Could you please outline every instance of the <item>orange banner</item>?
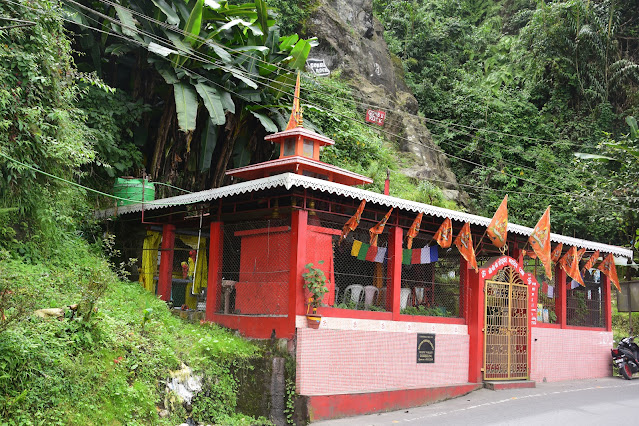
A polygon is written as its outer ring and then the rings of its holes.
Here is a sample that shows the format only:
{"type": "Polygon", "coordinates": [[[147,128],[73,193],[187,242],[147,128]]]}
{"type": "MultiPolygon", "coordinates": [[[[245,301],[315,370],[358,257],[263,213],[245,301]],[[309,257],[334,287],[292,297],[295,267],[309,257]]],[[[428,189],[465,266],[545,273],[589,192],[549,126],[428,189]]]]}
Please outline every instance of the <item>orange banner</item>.
{"type": "Polygon", "coordinates": [[[377,246],[378,236],[382,233],[386,223],[390,217],[390,216],[394,208],[391,208],[384,217],[378,224],[373,227],[369,229],[370,239],[370,246],[377,246]]]}
{"type": "Polygon", "coordinates": [[[584,248],[582,248],[578,250],[577,254],[577,258],[578,262],[579,262],[585,253],[586,249],[584,248]]]}
{"type": "Polygon", "coordinates": [[[584,266],[583,270],[585,271],[591,269],[596,261],[597,261],[600,255],[600,254],[599,250],[596,250],[590,257],[584,266]]]}
{"type": "Polygon", "coordinates": [[[566,273],[570,277],[579,283],[580,285],[585,286],[579,270],[579,259],[576,247],[572,246],[562,258],[560,259],[559,263],[561,267],[566,273]]]}
{"type": "Polygon", "coordinates": [[[555,263],[557,263],[561,257],[562,252],[563,248],[563,243],[561,243],[553,249],[551,255],[551,261],[555,263]]]}
{"type": "Polygon", "coordinates": [[[477,272],[478,270],[470,229],[470,225],[467,221],[460,231],[454,242],[456,246],[462,255],[473,269],[477,272]]]}
{"type": "Polygon", "coordinates": [[[552,279],[550,231],[550,205],[548,207],[538,222],[528,240],[541,263],[544,265],[546,274],[549,279],[552,279]]]}
{"type": "Polygon", "coordinates": [[[608,276],[611,282],[616,286],[617,290],[621,291],[617,274],[613,256],[610,252],[604,259],[597,269],[598,269],[608,276]]]}
{"type": "Polygon", "coordinates": [[[433,238],[439,245],[442,248],[449,248],[452,243],[452,223],[450,218],[446,218],[439,228],[435,234],[433,238]]]}
{"type": "Polygon", "coordinates": [[[507,203],[508,195],[506,195],[494,215],[488,227],[486,232],[492,242],[498,249],[505,245],[507,237],[508,215],[507,203]]]}
{"type": "Polygon", "coordinates": [[[300,74],[298,71],[297,77],[294,95],[294,99],[293,104],[291,115],[289,121],[285,130],[290,130],[297,127],[301,125],[301,117],[302,115],[300,107],[300,74]]]}
{"type": "Polygon", "coordinates": [[[342,240],[347,236],[350,231],[354,231],[357,227],[360,221],[366,202],[366,200],[362,200],[358,208],[353,216],[347,221],[342,230],[338,244],[341,244],[342,240]]]}
{"type": "Polygon", "coordinates": [[[407,249],[411,249],[413,240],[418,234],[420,230],[421,220],[422,222],[423,213],[419,213],[418,215],[413,222],[411,226],[407,232],[407,249]]]}

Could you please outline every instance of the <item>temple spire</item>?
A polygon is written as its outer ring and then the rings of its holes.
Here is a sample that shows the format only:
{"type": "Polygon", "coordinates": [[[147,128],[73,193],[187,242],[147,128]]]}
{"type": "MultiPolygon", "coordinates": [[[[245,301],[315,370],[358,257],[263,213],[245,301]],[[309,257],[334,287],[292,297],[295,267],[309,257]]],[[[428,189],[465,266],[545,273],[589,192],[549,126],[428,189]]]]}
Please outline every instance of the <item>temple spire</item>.
{"type": "Polygon", "coordinates": [[[291,114],[286,130],[290,130],[298,127],[302,127],[302,111],[300,105],[299,99],[300,93],[300,72],[298,71],[295,89],[294,96],[293,106],[291,114]]]}

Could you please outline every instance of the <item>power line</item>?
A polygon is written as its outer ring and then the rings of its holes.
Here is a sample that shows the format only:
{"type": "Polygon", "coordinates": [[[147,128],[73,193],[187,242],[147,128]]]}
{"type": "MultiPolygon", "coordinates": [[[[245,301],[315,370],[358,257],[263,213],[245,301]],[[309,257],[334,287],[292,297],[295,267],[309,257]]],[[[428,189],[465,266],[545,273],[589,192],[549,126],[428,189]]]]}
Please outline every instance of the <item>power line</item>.
{"type": "MultiPolygon", "coordinates": [[[[417,115],[395,109],[390,111],[422,119],[447,128],[454,127],[458,127],[470,130],[483,132],[533,141],[555,144],[567,144],[575,146],[581,146],[580,144],[570,143],[530,137],[512,134],[493,130],[483,129],[456,123],[451,123],[427,117],[421,117],[417,115]]],[[[180,28],[155,19],[133,9],[122,6],[108,0],[97,0],[103,3],[115,7],[124,9],[150,22],[180,34],[185,35],[193,36],[180,28]]],[[[363,100],[358,102],[354,100],[337,96],[326,91],[311,89],[304,89],[311,91],[323,93],[333,96],[334,98],[353,103],[358,103],[363,106],[381,109],[381,106],[364,102],[363,100]]],[[[212,40],[207,40],[197,35],[196,39],[205,42],[212,43],[223,49],[237,54],[241,56],[248,55],[248,53],[222,45],[212,40]]],[[[278,65],[270,63],[257,57],[256,60],[265,64],[274,65],[278,70],[290,71],[278,65]]],[[[293,88],[294,84],[289,84],[285,82],[278,82],[279,84],[293,88]]],[[[310,78],[321,86],[315,75],[310,78]]],[[[141,30],[127,26],[125,27],[137,31],[141,30]]],[[[74,0],[65,0],[71,2],[77,4],[74,0]]],[[[208,55],[203,55],[211,59],[213,58],[208,55]]],[[[266,78],[258,75],[257,78],[266,78]]],[[[172,42],[168,43],[173,46],[172,42]]],[[[361,96],[360,99],[365,99],[361,96]]]]}
{"type": "MultiPolygon", "coordinates": [[[[404,140],[409,143],[415,144],[440,153],[444,155],[470,164],[478,167],[499,172],[501,171],[491,166],[487,166],[459,157],[448,154],[441,150],[426,145],[422,143],[418,143],[411,141],[404,137],[397,135],[385,130],[377,129],[382,133],[395,138],[404,140]]],[[[571,194],[556,188],[526,179],[519,176],[503,173],[512,177],[559,193],[553,195],[567,194],[586,199],[593,199],[616,208],[621,207],[616,204],[605,203],[595,197],[578,194],[571,194]]],[[[96,31],[113,35],[138,45],[146,47],[144,43],[117,33],[109,32],[87,25],[82,24],[63,18],[62,19],[73,24],[79,25],[96,31]]],[[[221,88],[251,103],[259,105],[257,102],[252,101],[241,95],[185,67],[180,66],[181,69],[188,71],[221,88]]],[[[358,123],[366,125],[366,123],[335,111],[329,110],[334,114],[358,123]]],[[[102,14],[84,6],[81,7],[98,14],[115,23],[127,27],[119,21],[102,14]]],[[[287,93],[280,89],[264,83],[259,83],[281,93],[287,93]]],[[[151,35],[152,38],[158,41],[169,43],[164,39],[151,35]]],[[[131,27],[131,29],[144,34],[149,34],[136,28],[131,27]]],[[[307,102],[310,105],[316,106],[321,109],[319,105],[307,102]]],[[[460,185],[455,182],[446,182],[453,185],[460,185]]],[[[40,11],[37,9],[30,7],[32,10],[40,11]]],[[[161,57],[169,62],[168,58],[161,57]]],[[[25,5],[19,4],[20,6],[29,7],[25,5]]],[[[76,3],[73,0],[67,0],[76,3]]],[[[93,19],[87,16],[91,21],[93,19]]]]}
{"type": "MultiPolygon", "coordinates": [[[[417,143],[410,141],[406,138],[392,133],[386,130],[379,129],[379,131],[391,137],[404,140],[410,143],[416,144],[440,153],[451,158],[468,163],[477,167],[483,168],[501,173],[501,171],[492,166],[486,166],[476,162],[452,155],[448,154],[444,151],[428,146],[422,143],[417,143]]],[[[549,190],[559,192],[553,195],[566,194],[565,191],[518,176],[506,173],[503,173],[513,178],[518,179],[549,190]]],[[[185,67],[180,66],[181,69],[189,71],[205,80],[250,102],[259,105],[258,103],[247,99],[242,96],[199,74],[185,67]]],[[[569,195],[587,199],[593,199],[613,207],[617,208],[620,207],[616,204],[607,203],[594,197],[578,194],[571,194],[569,195]]],[[[343,114],[331,110],[331,113],[361,124],[366,125],[366,123],[343,114]]],[[[119,21],[98,12],[98,14],[115,23],[121,24],[119,21]]],[[[280,89],[264,83],[260,83],[262,85],[283,93],[287,93],[280,89]]],[[[123,36],[120,37],[140,45],[144,44],[123,36]]],[[[170,43],[165,39],[153,36],[154,39],[167,43],[170,43]]],[[[308,104],[315,106],[321,109],[321,106],[307,101],[308,104]]],[[[146,32],[131,27],[130,29],[135,30],[148,35],[146,32]]],[[[93,11],[90,8],[82,7],[88,10],[93,11]]],[[[517,164],[519,167],[527,168],[524,166],[517,164]]],[[[455,182],[449,182],[447,183],[455,185],[455,182]]],[[[73,0],[66,0],[75,3],[73,0]]],[[[106,0],[99,0],[104,2],[106,0]]],[[[95,30],[95,28],[88,26],[95,30]]]]}

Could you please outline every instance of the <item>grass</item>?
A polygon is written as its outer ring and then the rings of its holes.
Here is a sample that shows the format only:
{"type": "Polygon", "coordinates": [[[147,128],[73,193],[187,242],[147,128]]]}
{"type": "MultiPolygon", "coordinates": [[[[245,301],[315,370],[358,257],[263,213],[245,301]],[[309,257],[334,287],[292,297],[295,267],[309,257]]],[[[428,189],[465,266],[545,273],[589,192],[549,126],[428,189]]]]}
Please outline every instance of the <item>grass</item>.
{"type": "Polygon", "coordinates": [[[76,262],[72,265],[39,264],[31,265],[9,258],[1,252],[0,272],[3,288],[12,288],[13,302],[5,300],[4,307],[8,319],[19,314],[17,302],[25,303],[28,309],[4,330],[0,329],[0,425],[173,425],[182,423],[191,415],[196,422],[231,425],[268,424],[265,419],[256,419],[235,412],[237,384],[234,374],[235,369],[246,367],[251,359],[261,356],[262,348],[215,325],[187,323],[171,314],[164,303],[140,287],[139,283],[128,283],[117,279],[107,266],[107,262],[79,241],[74,248],[76,262]],[[193,402],[190,413],[166,391],[165,383],[170,371],[180,368],[183,362],[204,378],[204,390],[193,402]],[[42,319],[29,314],[34,308],[66,306],[89,298],[94,295],[96,311],[78,318],[42,319]],[[103,294],[88,293],[86,276],[97,275],[107,284],[103,294]],[[159,411],[169,409],[169,416],[160,418],[159,411]]]}

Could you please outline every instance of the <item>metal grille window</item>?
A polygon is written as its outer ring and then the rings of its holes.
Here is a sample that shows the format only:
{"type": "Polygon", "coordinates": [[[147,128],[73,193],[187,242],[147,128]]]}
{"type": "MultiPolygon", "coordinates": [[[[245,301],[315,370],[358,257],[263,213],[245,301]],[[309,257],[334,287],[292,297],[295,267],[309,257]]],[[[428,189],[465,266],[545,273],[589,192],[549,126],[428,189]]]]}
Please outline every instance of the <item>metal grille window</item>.
{"type": "Polygon", "coordinates": [[[290,250],[290,229],[289,220],[273,220],[232,224],[224,224],[223,231],[222,287],[217,299],[216,311],[228,314],[243,315],[284,316],[288,315],[288,293],[290,250]]]}
{"type": "Polygon", "coordinates": [[[525,264],[524,269],[535,276],[538,284],[537,319],[537,323],[557,323],[556,309],[557,297],[556,274],[550,279],[546,276],[544,267],[538,259],[525,258],[525,264]]]}
{"type": "MultiPolygon", "coordinates": [[[[434,243],[434,248],[438,253],[438,261],[426,263],[416,263],[402,266],[402,286],[400,302],[400,306],[402,314],[450,317],[463,317],[463,301],[460,280],[460,255],[456,248],[448,249],[442,249],[434,243]]],[[[419,249],[427,245],[426,240],[414,239],[413,248],[419,249]]]]}
{"type": "Polygon", "coordinates": [[[569,277],[567,277],[567,308],[566,312],[568,325],[590,327],[604,327],[605,306],[602,289],[600,271],[592,269],[583,274],[585,287],[580,285],[569,277]]]}
{"type": "MultiPolygon", "coordinates": [[[[388,256],[387,249],[387,234],[380,235],[378,241],[378,247],[369,252],[367,245],[369,241],[368,224],[359,228],[349,234],[347,238],[338,246],[339,235],[334,237],[334,264],[335,298],[334,307],[345,309],[353,309],[377,311],[386,311],[387,269],[388,256]],[[363,243],[360,248],[359,243],[363,243]]],[[[340,230],[343,224],[322,221],[322,226],[329,227],[340,230]]]]}

